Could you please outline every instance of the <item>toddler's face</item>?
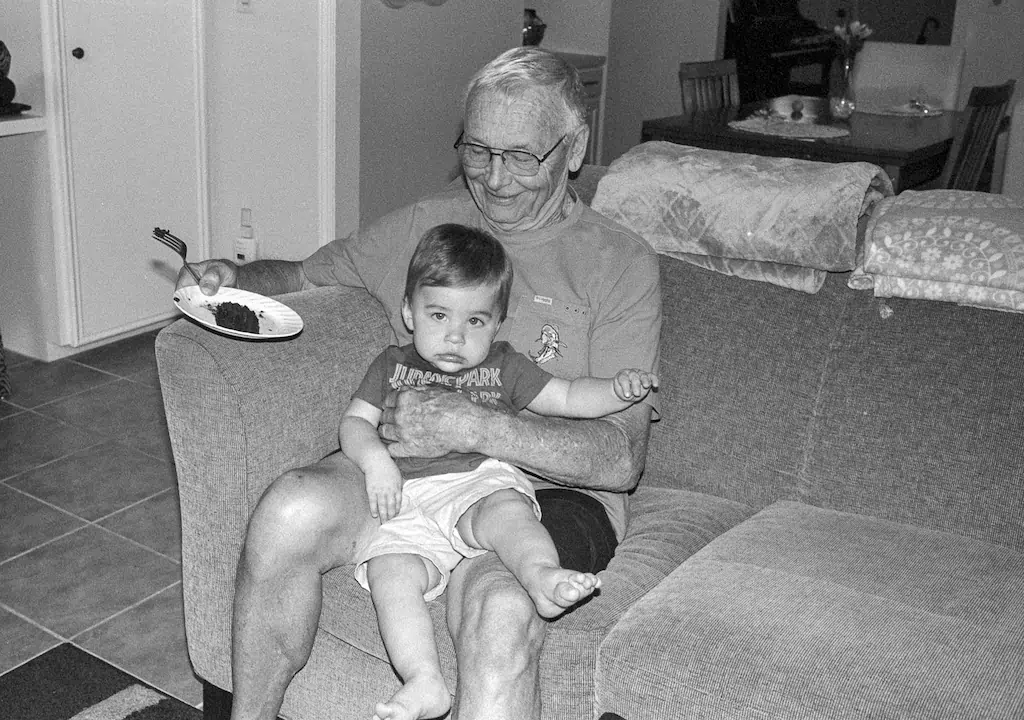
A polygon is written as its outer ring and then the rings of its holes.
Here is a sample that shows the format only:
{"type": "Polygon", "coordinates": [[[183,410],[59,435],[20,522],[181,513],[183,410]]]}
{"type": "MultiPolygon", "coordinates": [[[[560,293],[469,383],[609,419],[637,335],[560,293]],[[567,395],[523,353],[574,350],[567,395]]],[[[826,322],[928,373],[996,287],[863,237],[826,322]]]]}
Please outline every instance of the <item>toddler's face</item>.
{"type": "Polygon", "coordinates": [[[501,324],[497,302],[498,289],[496,285],[479,285],[464,287],[444,287],[422,286],[415,291],[411,301],[403,301],[403,319],[412,333],[415,347],[419,355],[435,367],[446,372],[454,372],[479,365],[486,358],[491,344],[501,324]]]}

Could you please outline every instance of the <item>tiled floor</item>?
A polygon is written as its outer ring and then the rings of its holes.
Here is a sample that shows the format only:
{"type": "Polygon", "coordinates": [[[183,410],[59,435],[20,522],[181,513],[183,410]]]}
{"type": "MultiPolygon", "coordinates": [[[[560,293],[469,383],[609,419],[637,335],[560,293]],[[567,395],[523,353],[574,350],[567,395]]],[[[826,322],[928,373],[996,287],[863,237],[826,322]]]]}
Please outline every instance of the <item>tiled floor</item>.
{"type": "Polygon", "coordinates": [[[47,365],[7,352],[14,395],[0,403],[0,675],[67,640],[163,691],[197,707],[201,701],[201,686],[191,672],[185,646],[181,586],[179,511],[173,460],[167,438],[153,349],[155,333],[149,333],[47,365]]]}

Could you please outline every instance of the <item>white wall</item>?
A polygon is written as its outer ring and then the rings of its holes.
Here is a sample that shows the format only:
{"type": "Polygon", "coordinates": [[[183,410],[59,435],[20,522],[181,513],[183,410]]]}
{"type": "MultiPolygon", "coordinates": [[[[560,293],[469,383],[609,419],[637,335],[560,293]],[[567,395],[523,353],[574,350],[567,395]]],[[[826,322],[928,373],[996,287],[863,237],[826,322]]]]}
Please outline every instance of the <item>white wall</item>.
{"type": "Polygon", "coordinates": [[[399,9],[388,8],[379,0],[365,0],[362,4],[361,74],[360,215],[364,223],[447,184],[457,171],[457,158],[452,146],[458,134],[462,115],[462,92],[467,81],[477,69],[505,49],[521,44],[523,0],[451,0],[434,8],[418,1],[399,9]]]}
{"type": "Polygon", "coordinates": [[[237,13],[234,1],[207,4],[206,68],[208,113],[209,183],[213,256],[230,257],[234,239],[238,234],[241,207],[252,209],[253,224],[263,256],[289,259],[304,258],[318,247],[318,75],[317,71],[318,3],[314,0],[283,3],[254,0],[252,14],[237,13]]]}
{"type": "Polygon", "coordinates": [[[721,57],[724,30],[725,0],[692,0],[686,3],[675,0],[649,0],[640,8],[638,3],[627,0],[613,0],[611,13],[603,163],[607,164],[640,141],[642,120],[679,114],[682,110],[678,74],[679,62],[709,60],[721,57]]]}
{"type": "Polygon", "coordinates": [[[965,60],[961,88],[961,104],[965,103],[972,86],[1001,84],[1012,78],[1016,78],[1018,82],[1016,97],[1024,97],[1024,57],[1024,10],[1021,0],[1003,0],[998,6],[991,0],[958,0],[954,24],[952,44],[965,47],[965,60]]]}
{"type": "Polygon", "coordinates": [[[336,66],[335,169],[336,175],[335,190],[335,237],[345,237],[357,228],[359,223],[360,134],[361,128],[361,0],[337,0],[336,33],[336,66]]]}
{"type": "Polygon", "coordinates": [[[25,355],[43,358],[50,354],[48,341],[58,337],[57,316],[53,311],[56,276],[50,202],[47,139],[44,133],[0,137],[0,325],[5,347],[25,355]]]}
{"type": "Polygon", "coordinates": [[[535,9],[540,18],[547,26],[541,48],[573,53],[607,55],[609,41],[612,0],[587,0],[581,3],[566,2],[565,0],[526,0],[525,6],[535,9]]]}

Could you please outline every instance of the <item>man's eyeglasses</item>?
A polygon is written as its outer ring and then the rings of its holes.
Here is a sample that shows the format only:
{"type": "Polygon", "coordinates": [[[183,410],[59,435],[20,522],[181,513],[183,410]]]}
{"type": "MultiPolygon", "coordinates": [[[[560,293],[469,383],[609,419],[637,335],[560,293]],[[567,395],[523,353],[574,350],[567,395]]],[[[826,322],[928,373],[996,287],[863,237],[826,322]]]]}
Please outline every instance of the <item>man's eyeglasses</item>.
{"type": "Polygon", "coordinates": [[[459,151],[462,161],[466,166],[478,169],[486,168],[490,164],[492,156],[499,155],[506,169],[514,175],[527,177],[536,175],[539,171],[541,165],[565,139],[566,135],[562,136],[550,150],[540,157],[524,150],[498,149],[475,143],[462,141],[465,133],[461,133],[454,145],[455,149],[459,151]]]}

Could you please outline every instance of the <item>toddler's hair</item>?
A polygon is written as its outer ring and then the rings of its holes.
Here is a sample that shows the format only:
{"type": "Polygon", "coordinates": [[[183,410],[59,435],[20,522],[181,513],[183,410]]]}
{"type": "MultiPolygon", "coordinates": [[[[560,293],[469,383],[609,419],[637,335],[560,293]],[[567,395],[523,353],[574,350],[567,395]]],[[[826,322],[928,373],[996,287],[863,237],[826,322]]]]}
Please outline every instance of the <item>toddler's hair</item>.
{"type": "Polygon", "coordinates": [[[458,224],[441,224],[427,231],[417,245],[408,268],[405,292],[405,300],[410,303],[416,289],[423,286],[440,287],[462,287],[482,285],[496,285],[498,289],[496,300],[502,322],[506,317],[514,272],[511,263],[499,241],[487,231],[458,224]]]}

